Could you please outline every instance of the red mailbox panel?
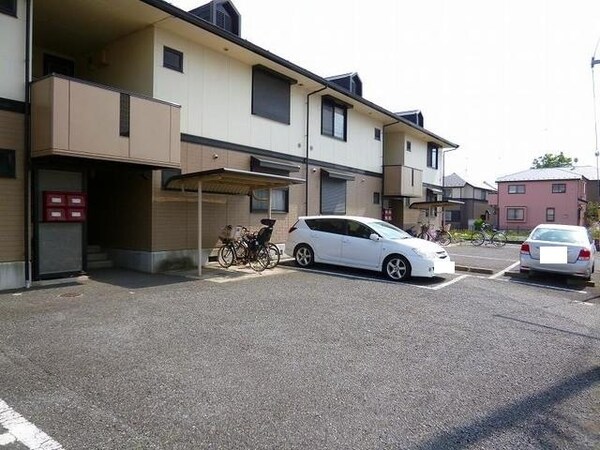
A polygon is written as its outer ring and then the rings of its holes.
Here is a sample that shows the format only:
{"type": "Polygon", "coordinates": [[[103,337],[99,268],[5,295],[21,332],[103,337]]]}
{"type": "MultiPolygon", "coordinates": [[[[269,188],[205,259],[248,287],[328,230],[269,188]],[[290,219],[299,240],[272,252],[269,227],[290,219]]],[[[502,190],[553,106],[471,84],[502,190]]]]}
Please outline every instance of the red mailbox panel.
{"type": "Polygon", "coordinates": [[[86,193],[78,192],[61,192],[45,191],[43,194],[43,220],[47,222],[85,222],[87,217],[87,198],[86,193]]]}

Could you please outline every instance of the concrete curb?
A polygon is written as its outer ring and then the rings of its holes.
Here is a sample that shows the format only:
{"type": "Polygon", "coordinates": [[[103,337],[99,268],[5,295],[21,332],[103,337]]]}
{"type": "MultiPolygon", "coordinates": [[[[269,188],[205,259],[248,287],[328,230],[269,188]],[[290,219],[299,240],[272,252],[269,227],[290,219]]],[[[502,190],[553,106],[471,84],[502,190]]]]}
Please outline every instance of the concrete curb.
{"type": "Polygon", "coordinates": [[[487,274],[491,275],[495,273],[493,269],[474,267],[467,266],[455,265],[455,270],[457,271],[475,273],[483,274],[487,274]]]}

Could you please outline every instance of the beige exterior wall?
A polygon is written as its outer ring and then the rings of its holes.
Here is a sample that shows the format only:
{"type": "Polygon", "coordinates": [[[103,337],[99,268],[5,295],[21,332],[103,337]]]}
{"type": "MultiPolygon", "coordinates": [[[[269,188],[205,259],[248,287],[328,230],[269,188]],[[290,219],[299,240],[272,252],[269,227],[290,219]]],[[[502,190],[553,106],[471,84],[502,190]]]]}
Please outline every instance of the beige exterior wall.
{"type": "Polygon", "coordinates": [[[251,114],[252,78],[252,66],[161,29],[156,29],[154,55],[154,97],[182,105],[181,116],[181,132],[297,156],[305,156],[305,120],[304,106],[306,91],[295,84],[291,88],[290,126],[251,114]],[[183,73],[163,67],[163,51],[164,45],[184,53],[183,73]]]}
{"type": "Polygon", "coordinates": [[[24,252],[24,149],[23,141],[24,135],[24,115],[0,110],[0,148],[14,150],[16,151],[16,178],[0,178],[0,226],[0,262],[22,261],[25,259],[24,252]]]}
{"type": "Polygon", "coordinates": [[[153,93],[154,32],[153,27],[149,27],[126,36],[111,43],[104,48],[77,60],[76,69],[76,77],[85,79],[126,91],[152,97],[153,93]]]}
{"type": "Polygon", "coordinates": [[[384,165],[404,165],[405,157],[405,134],[397,132],[396,133],[386,132],[384,138],[384,165]]]}
{"type": "MultiPolygon", "coordinates": [[[[153,180],[152,225],[152,251],[196,249],[198,245],[197,226],[197,194],[192,192],[166,191],[161,188],[161,173],[155,170],[153,180]]],[[[203,193],[203,248],[212,248],[219,245],[218,236],[221,229],[227,224],[247,226],[252,229],[261,228],[260,219],[266,217],[266,213],[250,213],[250,197],[243,196],[203,193]]],[[[184,173],[215,169],[224,167],[249,170],[251,155],[235,151],[220,149],[187,143],[182,143],[182,167],[184,173]]],[[[347,214],[375,217],[381,217],[381,204],[373,204],[373,192],[382,192],[381,178],[360,175],[356,174],[354,181],[347,181],[347,214]]],[[[306,184],[289,186],[289,213],[273,213],[272,217],[277,220],[272,239],[274,243],[284,243],[289,229],[301,215],[305,215],[305,202],[306,184]]],[[[320,214],[320,185],[321,167],[311,165],[308,176],[309,200],[310,214],[320,214]]],[[[291,176],[306,179],[305,166],[300,164],[301,172],[292,172],[291,176]]]]}
{"type": "Polygon", "coordinates": [[[345,141],[321,134],[321,117],[322,95],[316,95],[310,98],[310,143],[309,150],[310,158],[320,161],[343,165],[377,173],[382,173],[383,152],[383,140],[379,141],[374,139],[374,129],[378,128],[383,131],[383,123],[353,109],[347,109],[347,140],[345,141]]]}
{"type": "Polygon", "coordinates": [[[25,67],[26,17],[26,4],[24,0],[17,0],[17,18],[0,13],[0,98],[5,98],[20,101],[25,101],[25,67]]]}

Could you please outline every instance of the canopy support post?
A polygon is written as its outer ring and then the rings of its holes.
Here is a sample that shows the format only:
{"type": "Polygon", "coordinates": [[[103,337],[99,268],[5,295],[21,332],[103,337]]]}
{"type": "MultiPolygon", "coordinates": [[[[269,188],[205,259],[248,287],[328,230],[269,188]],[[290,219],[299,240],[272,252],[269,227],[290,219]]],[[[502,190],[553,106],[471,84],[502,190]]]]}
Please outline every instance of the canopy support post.
{"type": "Polygon", "coordinates": [[[268,219],[272,219],[272,205],[271,201],[272,197],[272,188],[269,188],[268,191],[268,219]]]}
{"type": "Polygon", "coordinates": [[[201,276],[202,274],[202,264],[203,260],[202,251],[203,248],[202,243],[202,182],[198,181],[197,191],[198,193],[198,275],[201,276]]]}

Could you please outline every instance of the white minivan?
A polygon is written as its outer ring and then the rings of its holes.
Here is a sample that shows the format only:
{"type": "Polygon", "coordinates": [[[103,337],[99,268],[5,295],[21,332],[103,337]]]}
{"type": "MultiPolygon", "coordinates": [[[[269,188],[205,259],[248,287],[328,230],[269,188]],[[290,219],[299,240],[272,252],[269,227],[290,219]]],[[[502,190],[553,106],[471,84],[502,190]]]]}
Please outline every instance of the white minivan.
{"type": "Polygon", "coordinates": [[[435,243],[413,237],[395,226],[378,219],[353,216],[310,216],[302,217],[290,228],[285,248],[285,252],[294,258],[297,265],[305,268],[315,263],[325,263],[383,272],[391,280],[400,281],[413,277],[430,277],[447,273],[454,273],[454,265],[445,249],[435,243]]]}

